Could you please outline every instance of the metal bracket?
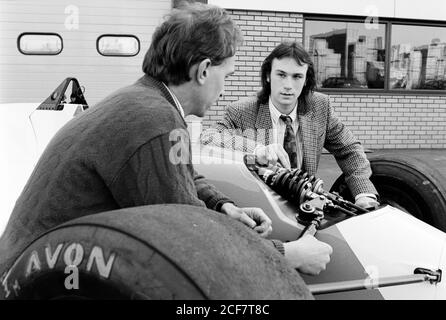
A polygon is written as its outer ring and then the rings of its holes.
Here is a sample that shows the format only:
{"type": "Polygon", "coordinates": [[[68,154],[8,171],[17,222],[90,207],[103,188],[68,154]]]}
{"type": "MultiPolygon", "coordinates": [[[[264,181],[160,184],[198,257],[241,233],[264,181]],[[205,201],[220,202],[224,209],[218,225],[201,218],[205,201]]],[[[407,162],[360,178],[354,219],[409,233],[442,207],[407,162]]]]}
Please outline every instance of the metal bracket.
{"type": "Polygon", "coordinates": [[[441,282],[442,275],[442,271],[443,270],[439,269],[435,271],[429,269],[423,268],[417,268],[414,270],[414,274],[421,274],[426,275],[426,280],[429,280],[431,284],[441,282]]]}
{"type": "Polygon", "coordinates": [[[367,279],[344,281],[309,285],[308,288],[313,295],[332,293],[349,291],[360,290],[375,289],[383,287],[396,286],[430,281],[430,284],[438,284],[441,280],[442,271],[439,269],[435,271],[424,268],[415,268],[414,274],[410,275],[389,277],[383,277],[367,281],[367,279]]]}
{"type": "Polygon", "coordinates": [[[47,99],[39,105],[38,110],[59,110],[63,109],[63,105],[62,101],[65,97],[65,93],[69,85],[72,81],[72,91],[69,97],[71,101],[68,103],[76,104],[80,104],[84,106],[84,110],[88,108],[88,105],[83,94],[83,91],[77,79],[69,77],[64,80],[51,94],[47,99]]]}

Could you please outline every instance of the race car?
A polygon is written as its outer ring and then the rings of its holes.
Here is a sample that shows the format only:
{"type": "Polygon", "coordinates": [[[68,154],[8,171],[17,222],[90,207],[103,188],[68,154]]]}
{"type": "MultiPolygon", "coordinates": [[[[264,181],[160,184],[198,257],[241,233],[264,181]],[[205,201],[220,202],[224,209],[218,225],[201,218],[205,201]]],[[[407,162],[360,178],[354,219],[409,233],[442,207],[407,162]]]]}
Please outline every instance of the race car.
{"type": "MultiPolygon", "coordinates": [[[[25,250],[17,253],[14,263],[5,270],[0,271],[0,299],[126,298],[131,299],[431,299],[446,299],[446,287],[441,276],[446,266],[445,195],[440,172],[416,158],[385,153],[369,156],[373,171],[372,180],[380,193],[382,206],[369,212],[354,205],[341,174],[330,190],[325,190],[323,181],[300,170],[287,170],[278,166],[259,166],[252,156],[238,152],[193,144],[193,164],[197,171],[242,207],[261,207],[273,220],[273,231],[269,238],[290,242],[309,232],[333,247],[333,254],[326,270],[315,276],[300,274],[290,267],[282,257],[262,239],[241,224],[210,210],[184,205],[156,205],[124,209],[95,214],[70,221],[43,234],[31,242],[25,250]]],[[[1,105],[1,150],[8,150],[7,157],[2,157],[2,192],[0,233],[2,232],[14,204],[43,149],[58,129],[89,106],[76,79],[68,77],[41,105],[1,105]],[[63,99],[71,83],[70,101],[63,99]]]]}
{"type": "Polygon", "coordinates": [[[244,161],[227,164],[220,164],[220,170],[215,170],[216,164],[208,164],[213,160],[207,159],[195,164],[196,169],[207,177],[215,185],[241,206],[251,207],[256,206],[261,207],[273,219],[273,231],[270,237],[292,242],[313,226],[316,219],[318,229],[315,237],[333,246],[333,254],[326,270],[317,276],[301,275],[313,295],[320,299],[445,299],[445,292],[441,280],[441,272],[446,261],[445,250],[445,233],[418,219],[407,212],[387,204],[388,198],[383,197],[383,205],[376,210],[365,213],[335,192],[328,192],[323,189],[321,180],[314,177],[305,177],[306,173],[281,169],[277,171],[266,169],[269,173],[253,173],[244,161]],[[310,211],[310,219],[302,217],[310,211]]]}

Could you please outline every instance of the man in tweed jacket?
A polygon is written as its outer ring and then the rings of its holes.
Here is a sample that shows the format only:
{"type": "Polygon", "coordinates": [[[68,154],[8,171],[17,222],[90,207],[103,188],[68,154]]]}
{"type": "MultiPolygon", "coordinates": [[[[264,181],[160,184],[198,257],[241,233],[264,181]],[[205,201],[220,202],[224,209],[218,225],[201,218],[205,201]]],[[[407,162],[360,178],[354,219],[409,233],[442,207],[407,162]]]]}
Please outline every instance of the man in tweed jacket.
{"type": "Polygon", "coordinates": [[[202,133],[201,142],[227,148],[231,148],[250,153],[255,153],[260,160],[276,162],[280,161],[285,167],[289,167],[289,160],[287,154],[282,147],[283,135],[277,134],[280,129],[280,114],[289,115],[296,120],[294,125],[300,139],[301,158],[299,162],[302,168],[311,175],[316,175],[321,153],[324,147],[334,155],[346,178],[347,183],[354,197],[357,204],[363,207],[371,207],[377,205],[377,192],[369,178],[371,174],[370,164],[366,157],[362,146],[352,133],[333,113],[328,96],[313,91],[316,83],[313,66],[310,58],[304,49],[296,43],[282,43],[271,52],[262,65],[261,78],[263,87],[258,96],[245,98],[230,105],[227,109],[222,120],[218,121],[215,126],[202,133]]]}

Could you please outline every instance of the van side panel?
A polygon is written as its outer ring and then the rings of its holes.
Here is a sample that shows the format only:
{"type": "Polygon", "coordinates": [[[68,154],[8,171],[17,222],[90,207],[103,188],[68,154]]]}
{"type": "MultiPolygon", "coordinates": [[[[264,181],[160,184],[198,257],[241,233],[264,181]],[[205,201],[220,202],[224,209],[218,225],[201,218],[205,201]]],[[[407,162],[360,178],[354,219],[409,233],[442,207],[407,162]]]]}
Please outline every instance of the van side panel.
{"type": "Polygon", "coordinates": [[[141,68],[144,56],[150,44],[152,34],[165,15],[170,11],[172,4],[170,0],[48,0],[31,1],[19,0],[14,1],[0,0],[0,103],[33,102],[41,102],[54,90],[61,81],[67,77],[76,77],[86,89],[85,96],[91,106],[116,89],[132,83],[143,74],[141,68]],[[25,32],[59,33],[63,40],[63,51],[58,55],[24,55],[18,51],[17,42],[19,35],[25,32]],[[96,48],[97,38],[104,34],[123,34],[136,36],[140,42],[140,51],[135,57],[113,57],[100,55],[96,48]]]}

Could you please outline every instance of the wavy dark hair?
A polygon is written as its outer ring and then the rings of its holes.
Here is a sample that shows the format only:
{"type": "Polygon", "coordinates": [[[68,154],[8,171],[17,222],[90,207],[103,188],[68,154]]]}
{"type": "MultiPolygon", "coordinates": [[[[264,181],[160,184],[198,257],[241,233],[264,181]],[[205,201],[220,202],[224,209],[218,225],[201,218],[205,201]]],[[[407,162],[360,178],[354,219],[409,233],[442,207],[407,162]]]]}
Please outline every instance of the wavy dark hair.
{"type": "Polygon", "coordinates": [[[309,55],[301,45],[295,42],[283,42],[276,47],[266,58],[262,63],[260,75],[261,75],[261,82],[262,88],[257,95],[260,103],[264,104],[268,103],[271,92],[271,88],[270,84],[267,80],[271,73],[272,67],[272,63],[275,58],[280,59],[288,57],[288,58],[292,58],[300,65],[307,64],[308,66],[306,77],[306,82],[298,99],[299,107],[297,112],[305,114],[308,110],[308,99],[316,88],[316,80],[313,62],[312,61],[309,55]]]}
{"type": "Polygon", "coordinates": [[[225,10],[216,6],[199,3],[192,3],[182,2],[177,9],[173,9],[171,13],[165,17],[165,21],[156,29],[153,35],[151,44],[144,58],[142,69],[146,74],[166,83],[177,85],[190,81],[189,72],[192,66],[207,58],[211,60],[212,65],[220,65],[225,59],[234,55],[242,40],[242,36],[240,30],[225,10]]]}

